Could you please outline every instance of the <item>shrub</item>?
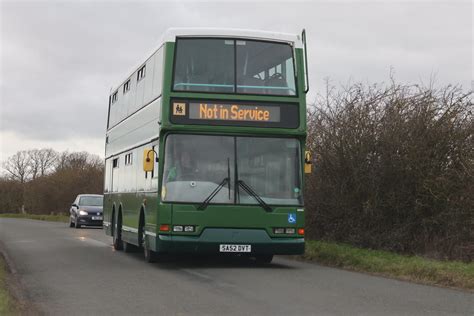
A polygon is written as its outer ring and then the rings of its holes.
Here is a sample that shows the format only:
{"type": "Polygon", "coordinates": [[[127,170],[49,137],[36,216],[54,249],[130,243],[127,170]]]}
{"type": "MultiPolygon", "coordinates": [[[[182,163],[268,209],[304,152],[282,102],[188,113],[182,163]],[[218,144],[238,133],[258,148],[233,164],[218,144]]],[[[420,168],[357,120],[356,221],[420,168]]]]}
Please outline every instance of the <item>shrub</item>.
{"type": "Polygon", "coordinates": [[[308,148],[313,151],[314,165],[313,173],[306,178],[306,203],[309,237],[349,243],[358,246],[415,254],[422,254],[439,258],[454,258],[471,260],[474,252],[474,188],[473,173],[474,151],[474,131],[472,93],[465,93],[460,88],[450,86],[440,89],[430,87],[408,86],[393,83],[387,87],[358,84],[339,91],[329,87],[326,96],[318,98],[316,104],[308,109],[308,148]]]}

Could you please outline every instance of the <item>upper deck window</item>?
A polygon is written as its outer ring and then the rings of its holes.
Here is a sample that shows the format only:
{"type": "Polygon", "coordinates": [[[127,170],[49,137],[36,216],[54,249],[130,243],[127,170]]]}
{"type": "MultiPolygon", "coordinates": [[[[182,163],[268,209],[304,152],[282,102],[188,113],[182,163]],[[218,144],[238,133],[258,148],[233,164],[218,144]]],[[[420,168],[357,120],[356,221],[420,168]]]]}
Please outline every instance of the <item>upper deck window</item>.
{"type": "Polygon", "coordinates": [[[181,91],[192,91],[211,92],[232,93],[235,91],[234,58],[235,49],[234,48],[234,40],[214,39],[178,39],[177,49],[175,65],[174,82],[174,90],[181,91]]]}
{"type": "Polygon", "coordinates": [[[146,71],[146,65],[144,65],[138,70],[137,75],[137,81],[139,81],[145,77],[146,71]]]}
{"type": "Polygon", "coordinates": [[[123,86],[123,94],[127,93],[130,89],[130,80],[131,79],[127,80],[125,84],[123,86]]]}
{"type": "Polygon", "coordinates": [[[173,91],[187,91],[225,93],[255,94],[296,96],[293,51],[289,44],[251,40],[182,38],[177,40],[174,75],[173,91]]]}
{"type": "Polygon", "coordinates": [[[118,91],[115,91],[112,96],[111,101],[111,103],[115,103],[118,99],[118,91]]]}
{"type": "Polygon", "coordinates": [[[293,67],[293,57],[291,45],[270,42],[248,41],[236,40],[236,50],[237,54],[236,60],[237,70],[237,93],[281,95],[296,95],[294,70],[293,67]]]}

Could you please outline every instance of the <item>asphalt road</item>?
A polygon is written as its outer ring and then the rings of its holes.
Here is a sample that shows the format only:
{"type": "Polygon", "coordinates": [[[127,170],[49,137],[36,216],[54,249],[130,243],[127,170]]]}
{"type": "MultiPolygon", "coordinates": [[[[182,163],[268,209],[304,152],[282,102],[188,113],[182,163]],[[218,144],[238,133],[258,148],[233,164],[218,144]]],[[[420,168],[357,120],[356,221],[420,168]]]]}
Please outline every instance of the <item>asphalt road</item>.
{"type": "Polygon", "coordinates": [[[279,257],[269,266],[261,267],[254,265],[250,260],[224,259],[220,258],[170,257],[159,263],[149,264],[145,263],[140,252],[129,254],[112,250],[111,240],[101,229],[89,228],[79,230],[68,228],[66,224],[17,219],[0,219],[0,245],[5,250],[27,299],[36,312],[50,315],[139,315],[143,314],[166,315],[435,315],[474,315],[474,295],[460,291],[414,284],[335,269],[279,257]]]}

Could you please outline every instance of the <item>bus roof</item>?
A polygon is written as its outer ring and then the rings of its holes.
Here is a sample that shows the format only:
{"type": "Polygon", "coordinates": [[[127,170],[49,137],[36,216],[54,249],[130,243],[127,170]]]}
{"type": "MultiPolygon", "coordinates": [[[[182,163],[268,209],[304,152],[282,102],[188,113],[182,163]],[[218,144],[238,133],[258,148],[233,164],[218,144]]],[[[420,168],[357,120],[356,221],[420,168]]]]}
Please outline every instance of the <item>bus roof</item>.
{"type": "Polygon", "coordinates": [[[278,41],[290,43],[296,48],[302,48],[303,45],[300,36],[295,34],[272,32],[268,31],[228,28],[168,28],[163,36],[160,44],[164,42],[175,42],[176,37],[222,37],[243,38],[265,40],[278,41]]]}
{"type": "Polygon", "coordinates": [[[268,31],[244,29],[224,28],[202,28],[197,27],[193,28],[168,28],[162,36],[158,44],[147,57],[145,60],[139,63],[128,72],[130,75],[117,86],[112,86],[109,95],[112,94],[138,70],[165,42],[175,42],[177,37],[221,37],[242,38],[262,40],[286,42],[294,46],[294,48],[303,48],[303,43],[300,35],[295,34],[272,32],[268,31]]]}

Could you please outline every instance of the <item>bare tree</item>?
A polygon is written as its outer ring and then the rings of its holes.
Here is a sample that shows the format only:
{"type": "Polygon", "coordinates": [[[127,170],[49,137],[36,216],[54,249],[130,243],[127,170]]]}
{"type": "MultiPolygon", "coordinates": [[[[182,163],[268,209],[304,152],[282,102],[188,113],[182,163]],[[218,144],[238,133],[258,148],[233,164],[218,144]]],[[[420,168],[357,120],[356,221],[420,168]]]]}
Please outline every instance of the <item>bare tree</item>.
{"type": "Polygon", "coordinates": [[[19,182],[23,184],[27,181],[31,174],[31,168],[30,164],[28,151],[18,151],[17,153],[10,157],[4,162],[3,166],[6,171],[11,179],[21,181],[19,182]]]}
{"type": "Polygon", "coordinates": [[[39,150],[37,149],[32,149],[27,151],[28,159],[28,163],[30,170],[31,177],[34,181],[38,175],[39,171],[39,150]]]}
{"type": "Polygon", "coordinates": [[[42,149],[34,149],[28,151],[31,175],[34,180],[37,176],[43,176],[47,174],[47,173],[51,171],[58,158],[58,153],[50,148],[46,148],[42,149]]]}
{"type": "Polygon", "coordinates": [[[56,162],[56,170],[72,169],[79,170],[84,170],[92,168],[98,169],[103,168],[103,160],[99,157],[97,155],[93,155],[87,152],[74,152],[70,153],[66,151],[58,155],[56,162]]]}
{"type": "Polygon", "coordinates": [[[104,166],[103,161],[100,157],[84,152],[67,152],[58,153],[51,149],[34,149],[26,151],[21,151],[7,159],[4,165],[9,177],[0,178],[0,212],[10,212],[16,210],[23,212],[37,213],[64,212],[77,194],[82,193],[102,193],[103,187],[103,178],[104,166]]]}
{"type": "Polygon", "coordinates": [[[47,148],[45,149],[41,149],[40,152],[40,172],[41,176],[43,176],[52,170],[58,158],[58,153],[52,149],[51,148],[47,148]]]}

